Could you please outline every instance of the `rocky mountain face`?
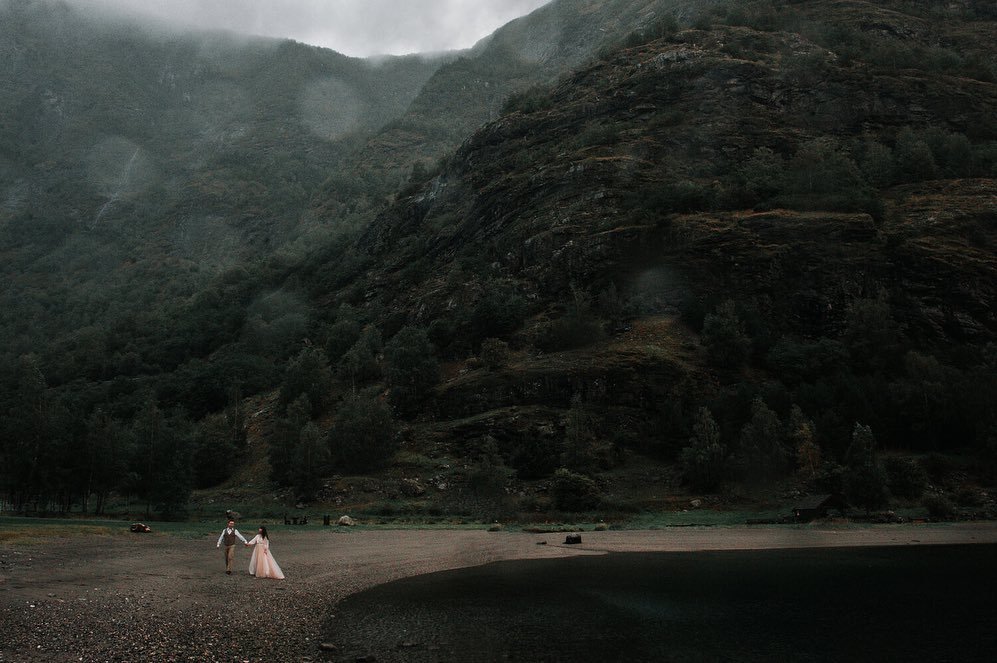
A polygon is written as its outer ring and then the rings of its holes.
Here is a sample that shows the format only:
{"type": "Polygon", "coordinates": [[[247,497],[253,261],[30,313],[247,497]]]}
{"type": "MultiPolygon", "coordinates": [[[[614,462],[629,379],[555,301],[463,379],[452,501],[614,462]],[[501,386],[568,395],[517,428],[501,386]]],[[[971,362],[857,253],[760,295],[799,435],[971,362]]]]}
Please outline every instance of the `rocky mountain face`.
{"type": "MultiPolygon", "coordinates": [[[[889,324],[907,350],[976,366],[997,333],[994,244],[997,197],[993,156],[997,97],[992,58],[985,45],[996,24],[967,6],[925,17],[903,2],[747,3],[633,48],[622,48],[586,66],[479,130],[458,149],[438,176],[378,217],[355,245],[369,269],[337,297],[386,313],[391,321],[454,330],[437,336],[442,351],[457,359],[479,350],[472,324],[460,314],[506,288],[530,303],[523,327],[502,335],[514,349],[514,359],[500,370],[466,370],[440,387],[425,409],[436,420],[473,418],[480,433],[503,437],[503,428],[556,429],[573,397],[580,397],[602,416],[604,432],[618,429],[621,416],[635,423],[638,439],[649,429],[687,435],[682,425],[669,432],[666,402],[688,409],[717,399],[732,385],[784,380],[770,351],[788,344],[843,343],[856,332],[856,311],[868,302],[883,301],[889,324]],[[755,338],[750,373],[716,366],[696,337],[697,326],[725,299],[739,303],[741,321],[755,338]],[[584,313],[615,334],[575,340],[561,336],[584,313]],[[518,408],[555,408],[524,415],[518,408]],[[662,323],[682,312],[683,323],[662,323]]],[[[869,364],[855,366],[857,375],[875,372],[869,364]]]]}
{"type": "Polygon", "coordinates": [[[589,509],[617,488],[647,480],[668,491],[701,440],[718,465],[711,482],[773,483],[807,462],[809,489],[838,490],[854,443],[928,451],[970,450],[997,467],[994,234],[997,230],[997,70],[993,3],[837,0],[717,2],[686,0],[560,0],[504,28],[469,51],[435,58],[396,58],[377,65],[294,43],[158,35],[88,22],[55,2],[0,3],[0,50],[12,64],[0,77],[0,251],[5,287],[0,293],[0,408],[4,411],[0,482],[19,508],[37,499],[86,500],[90,487],[71,484],[87,460],[114,455],[122,470],[105,478],[102,497],[116,491],[181,509],[191,487],[224,483],[229,457],[245,458],[239,476],[324,498],[391,499],[377,477],[329,478],[359,468],[449,510],[520,494],[518,509],[589,509]],[[556,469],[567,468],[569,491],[553,498],[545,492],[556,469]],[[147,434],[164,424],[165,442],[147,434]],[[372,445],[343,450],[354,438],[372,445]]]}
{"type": "MultiPolygon", "coordinates": [[[[318,249],[319,259],[341,250],[340,236],[364,225],[407,178],[414,162],[434,160],[494,113],[509,92],[536,81],[549,80],[598,46],[594,33],[609,37],[648,18],[656,2],[615,2],[624,23],[595,2],[579,15],[558,3],[503,30],[472,52],[363,60],[300,44],[222,34],[177,34],[166,27],[148,27],[105,16],[88,17],[57,1],[0,2],[0,50],[9,64],[0,75],[0,245],[5,283],[0,327],[10,361],[27,352],[38,352],[53,383],[71,379],[71,372],[55,367],[77,364],[78,330],[88,330],[83,345],[120,346],[113,338],[129,337],[123,351],[143,358],[130,374],[169,371],[193,355],[202,357],[232,341],[238,320],[162,365],[149,345],[161,345],[161,336],[184,336],[170,320],[195,317],[226,279],[243,282],[240,306],[247,305],[260,289],[280,289],[279,279],[318,249]],[[525,52],[557,22],[562,23],[542,54],[525,52]],[[274,265],[276,276],[263,276],[255,266],[262,262],[274,265]],[[34,318],[33,334],[22,323],[34,318]],[[39,294],[48,304],[35,306],[39,294]]],[[[111,378],[121,366],[115,359],[108,366],[87,368],[85,372],[111,378]]]]}

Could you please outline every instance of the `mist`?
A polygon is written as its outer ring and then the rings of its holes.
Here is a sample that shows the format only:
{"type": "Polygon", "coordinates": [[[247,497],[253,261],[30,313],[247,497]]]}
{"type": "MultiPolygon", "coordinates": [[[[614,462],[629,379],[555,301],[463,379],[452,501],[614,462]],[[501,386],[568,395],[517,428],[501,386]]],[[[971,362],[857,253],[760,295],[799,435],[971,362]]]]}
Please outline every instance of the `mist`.
{"type": "Polygon", "coordinates": [[[168,3],[149,3],[142,0],[67,0],[74,7],[204,30],[218,29],[244,34],[288,39],[332,49],[344,54],[359,57],[435,52],[468,48],[506,23],[546,4],[551,0],[341,0],[333,3],[318,0],[173,0],[168,3]]]}

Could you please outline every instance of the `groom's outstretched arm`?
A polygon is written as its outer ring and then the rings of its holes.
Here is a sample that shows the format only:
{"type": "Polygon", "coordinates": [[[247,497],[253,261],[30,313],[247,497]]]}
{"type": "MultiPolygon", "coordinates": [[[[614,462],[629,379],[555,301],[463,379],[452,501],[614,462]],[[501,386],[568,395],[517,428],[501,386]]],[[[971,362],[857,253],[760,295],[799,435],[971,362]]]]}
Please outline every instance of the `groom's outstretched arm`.
{"type": "Polygon", "coordinates": [[[238,530],[233,531],[235,534],[244,544],[248,542],[238,530]]]}

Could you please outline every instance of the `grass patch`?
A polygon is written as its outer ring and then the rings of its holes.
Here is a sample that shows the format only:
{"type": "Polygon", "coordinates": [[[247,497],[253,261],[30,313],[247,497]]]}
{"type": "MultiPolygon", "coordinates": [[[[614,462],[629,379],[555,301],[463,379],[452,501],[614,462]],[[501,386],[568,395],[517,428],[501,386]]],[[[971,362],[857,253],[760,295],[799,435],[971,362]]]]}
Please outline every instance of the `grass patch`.
{"type": "Polygon", "coordinates": [[[708,526],[728,526],[745,525],[750,520],[776,519],[786,515],[788,511],[784,509],[762,510],[743,510],[721,511],[708,509],[696,510],[656,512],[643,513],[621,524],[613,529],[659,529],[667,527],[708,526]]]}

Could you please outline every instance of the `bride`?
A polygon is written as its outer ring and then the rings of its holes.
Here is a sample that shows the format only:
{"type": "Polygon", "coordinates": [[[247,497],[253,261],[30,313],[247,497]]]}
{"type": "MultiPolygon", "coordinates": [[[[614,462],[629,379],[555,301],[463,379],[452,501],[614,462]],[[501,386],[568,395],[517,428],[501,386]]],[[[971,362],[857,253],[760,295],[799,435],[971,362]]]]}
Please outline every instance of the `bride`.
{"type": "Polygon", "coordinates": [[[269,540],[266,528],[261,526],[258,531],[258,534],[245,545],[255,545],[249,564],[249,573],[257,578],[267,578],[284,579],[284,575],[276,562],[270,553],[269,546],[269,540]]]}

